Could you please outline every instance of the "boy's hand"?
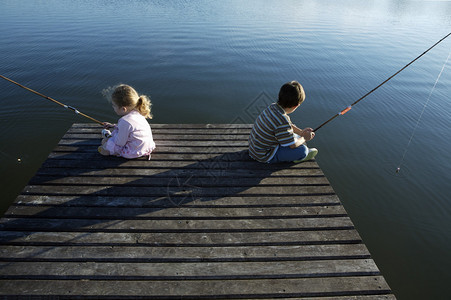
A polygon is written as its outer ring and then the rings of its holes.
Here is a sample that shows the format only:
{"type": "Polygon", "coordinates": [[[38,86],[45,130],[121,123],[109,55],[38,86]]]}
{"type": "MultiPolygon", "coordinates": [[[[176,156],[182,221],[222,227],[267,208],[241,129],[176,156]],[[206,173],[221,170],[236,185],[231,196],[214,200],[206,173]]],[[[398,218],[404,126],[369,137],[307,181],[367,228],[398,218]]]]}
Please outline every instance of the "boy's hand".
{"type": "Polygon", "coordinates": [[[315,133],[312,128],[306,128],[302,130],[302,134],[301,135],[304,139],[305,141],[309,141],[313,139],[315,135],[315,133]]]}

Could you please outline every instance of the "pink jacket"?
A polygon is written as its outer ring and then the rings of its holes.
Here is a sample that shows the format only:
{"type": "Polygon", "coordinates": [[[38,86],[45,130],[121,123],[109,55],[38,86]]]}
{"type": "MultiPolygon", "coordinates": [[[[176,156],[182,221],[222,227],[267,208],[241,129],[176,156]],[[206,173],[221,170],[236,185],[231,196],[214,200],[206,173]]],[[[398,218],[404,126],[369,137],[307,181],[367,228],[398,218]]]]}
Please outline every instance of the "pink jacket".
{"type": "Polygon", "coordinates": [[[155,148],[155,142],[154,142],[150,126],[146,119],[137,111],[135,110],[120,118],[117,125],[112,132],[112,136],[108,140],[105,145],[105,149],[109,151],[111,155],[121,156],[122,157],[131,159],[143,156],[150,156],[150,154],[155,148]]]}

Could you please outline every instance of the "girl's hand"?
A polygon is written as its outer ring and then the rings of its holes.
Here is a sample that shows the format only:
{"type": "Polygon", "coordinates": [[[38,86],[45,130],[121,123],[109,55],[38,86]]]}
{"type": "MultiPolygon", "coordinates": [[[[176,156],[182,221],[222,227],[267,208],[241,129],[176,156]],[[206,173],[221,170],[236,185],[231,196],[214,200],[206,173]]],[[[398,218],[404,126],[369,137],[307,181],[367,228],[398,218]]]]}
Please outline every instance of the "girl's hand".
{"type": "Polygon", "coordinates": [[[114,128],[115,126],[115,125],[108,122],[103,122],[103,125],[105,129],[107,129],[114,128]]]}

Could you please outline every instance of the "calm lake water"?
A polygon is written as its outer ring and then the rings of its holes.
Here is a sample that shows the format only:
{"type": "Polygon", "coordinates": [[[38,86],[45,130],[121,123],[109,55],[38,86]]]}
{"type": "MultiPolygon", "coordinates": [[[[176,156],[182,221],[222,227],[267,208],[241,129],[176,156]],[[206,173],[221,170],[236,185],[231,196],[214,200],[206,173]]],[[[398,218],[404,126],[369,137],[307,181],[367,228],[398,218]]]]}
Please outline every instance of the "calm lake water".
{"type": "MultiPolygon", "coordinates": [[[[262,106],[276,98],[279,87],[286,81],[297,80],[303,84],[308,99],[291,117],[301,127],[316,127],[376,86],[451,31],[451,1],[355,1],[351,0],[287,1],[69,1],[62,0],[32,1],[1,0],[0,5],[0,73],[103,121],[115,122],[118,118],[101,94],[102,89],[120,83],[129,83],[141,93],[150,95],[153,103],[154,123],[251,123],[262,106]]],[[[446,66],[426,106],[426,102],[451,48],[450,37],[347,113],[321,129],[310,145],[319,148],[318,162],[326,174],[398,299],[449,299],[451,292],[451,187],[450,183],[451,163],[451,60],[446,66]],[[407,149],[399,174],[394,173],[407,149]],[[410,137],[418,121],[418,126],[409,144],[410,137]]],[[[3,80],[0,84],[0,131],[2,139],[0,147],[0,212],[4,212],[33,175],[72,123],[89,121],[3,80]]]]}

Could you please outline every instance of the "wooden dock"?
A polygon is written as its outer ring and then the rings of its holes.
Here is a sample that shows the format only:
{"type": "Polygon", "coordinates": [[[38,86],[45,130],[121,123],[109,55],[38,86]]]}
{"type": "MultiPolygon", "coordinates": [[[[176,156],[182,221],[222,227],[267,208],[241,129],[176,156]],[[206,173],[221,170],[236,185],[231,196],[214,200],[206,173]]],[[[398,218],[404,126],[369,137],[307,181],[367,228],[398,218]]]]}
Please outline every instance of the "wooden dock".
{"type": "Polygon", "coordinates": [[[74,124],[0,221],[0,298],[35,297],[117,299],[261,299],[284,298],[333,299],[396,299],[392,293],[331,186],[316,162],[271,165],[254,162],[247,155],[247,140],[251,125],[192,125],[160,124],[152,125],[157,148],[150,161],[145,159],[128,160],[114,157],[103,157],[96,152],[100,141],[100,127],[94,124],[74,124]]]}

